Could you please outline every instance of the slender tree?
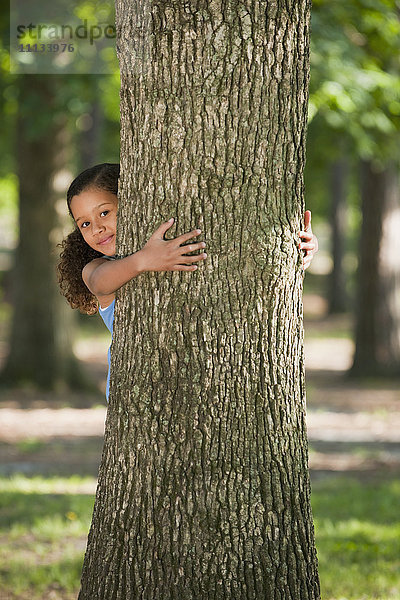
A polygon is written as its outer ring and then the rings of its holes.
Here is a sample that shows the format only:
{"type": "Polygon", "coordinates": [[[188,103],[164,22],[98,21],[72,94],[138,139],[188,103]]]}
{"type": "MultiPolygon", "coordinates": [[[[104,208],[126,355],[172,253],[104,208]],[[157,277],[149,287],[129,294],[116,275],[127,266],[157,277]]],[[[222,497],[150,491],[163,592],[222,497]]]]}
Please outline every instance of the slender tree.
{"type": "MultiPolygon", "coordinates": [[[[355,322],[355,350],[353,364],[348,374],[354,377],[377,376],[400,377],[400,246],[399,233],[400,211],[400,163],[399,159],[400,133],[398,113],[390,130],[390,135],[380,136],[375,159],[369,157],[361,161],[361,194],[363,219],[360,240],[360,254],[357,295],[357,310],[355,322]]],[[[376,31],[371,31],[372,54],[375,60],[385,71],[389,80],[393,77],[394,89],[397,96],[400,84],[400,61],[398,52],[392,52],[389,44],[383,47],[376,42],[376,31]]],[[[400,5],[396,3],[390,6],[392,13],[392,33],[389,39],[394,35],[397,43],[400,32],[400,5]]]]}
{"type": "Polygon", "coordinates": [[[344,260],[347,226],[346,220],[347,202],[346,197],[347,163],[348,157],[334,161],[331,167],[331,211],[332,237],[331,246],[333,261],[333,268],[330,278],[329,303],[329,313],[340,313],[345,312],[347,305],[346,281],[344,267],[344,260]]]}
{"type": "MultiPolygon", "coordinates": [[[[400,320],[399,307],[400,285],[400,260],[398,226],[400,205],[399,176],[400,121],[398,114],[398,101],[400,85],[400,56],[398,49],[400,30],[400,3],[377,0],[373,4],[351,0],[343,4],[322,0],[315,0],[313,14],[313,57],[310,105],[314,132],[318,130],[321,153],[327,150],[335,160],[343,155],[343,141],[348,157],[361,163],[360,192],[362,215],[357,289],[355,301],[355,356],[349,376],[363,377],[370,375],[400,375],[400,320]],[[357,80],[357,95],[353,92],[357,80]]],[[[333,279],[333,285],[341,285],[333,279]]]]}
{"type": "Polygon", "coordinates": [[[79,142],[79,148],[80,158],[79,162],[81,171],[100,162],[101,142],[104,126],[104,112],[100,96],[99,83],[99,76],[92,76],[90,82],[92,86],[94,98],[90,105],[89,111],[81,116],[79,124],[80,129],[79,142]]]}
{"type": "Polygon", "coordinates": [[[16,150],[19,185],[19,239],[12,276],[13,280],[13,314],[10,339],[10,350],[0,377],[0,382],[8,384],[27,384],[52,389],[62,386],[78,387],[85,381],[77,360],[73,355],[70,336],[72,321],[72,314],[59,294],[55,273],[54,230],[58,225],[53,180],[65,157],[65,119],[56,104],[58,82],[56,77],[49,75],[19,75],[17,79],[18,95],[17,137],[16,150]],[[47,112],[43,113],[43,106],[47,106],[47,112]]]}
{"type": "Polygon", "coordinates": [[[175,215],[178,227],[176,235],[200,226],[211,255],[197,272],[144,273],[122,288],[117,295],[109,408],[93,518],[83,570],[79,600],[138,599],[316,599],[320,597],[310,498],[306,435],[302,305],[303,272],[297,242],[304,210],[303,176],[309,70],[309,0],[256,0],[248,6],[232,1],[199,0],[187,3],[117,0],[117,41],[121,70],[122,172],[120,183],[117,254],[122,256],[140,249],[159,223],[175,215]]]}
{"type": "Polygon", "coordinates": [[[393,163],[384,167],[374,164],[370,161],[363,161],[361,168],[361,185],[363,221],[360,242],[360,261],[358,275],[358,289],[356,323],[356,342],[355,353],[350,375],[358,377],[371,376],[400,376],[400,239],[399,234],[400,212],[400,186],[398,166],[393,163]]]}

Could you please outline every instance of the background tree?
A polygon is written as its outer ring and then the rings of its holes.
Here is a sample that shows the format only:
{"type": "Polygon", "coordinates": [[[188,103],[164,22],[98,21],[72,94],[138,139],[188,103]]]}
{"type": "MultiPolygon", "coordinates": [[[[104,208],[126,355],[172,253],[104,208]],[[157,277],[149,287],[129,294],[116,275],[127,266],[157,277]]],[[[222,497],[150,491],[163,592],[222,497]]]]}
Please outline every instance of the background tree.
{"type": "Polygon", "coordinates": [[[180,234],[200,225],[210,250],[209,262],[195,273],[145,273],[124,287],[117,296],[110,402],[93,519],[83,570],[80,600],[113,598],[291,598],[301,600],[320,598],[310,499],[304,407],[305,400],[302,309],[302,268],[297,243],[304,211],[303,178],[309,60],[309,2],[254,2],[250,12],[238,3],[162,4],[146,0],[138,6],[127,0],[117,0],[118,49],[121,68],[122,165],[117,252],[122,256],[141,248],[157,226],[174,214],[180,234]]]}
{"type": "Polygon", "coordinates": [[[363,220],[360,242],[360,256],[358,302],[359,310],[356,321],[356,349],[351,372],[352,376],[400,376],[400,370],[400,252],[399,228],[400,220],[400,182],[397,164],[389,164],[383,169],[366,160],[362,165],[362,182],[363,220]]]}
{"type": "MultiPolygon", "coordinates": [[[[352,179],[359,189],[355,199],[362,211],[363,223],[359,248],[359,267],[357,272],[356,291],[353,295],[356,351],[351,376],[400,374],[400,319],[395,298],[399,297],[400,254],[397,247],[397,240],[392,231],[400,205],[400,192],[394,183],[398,175],[400,164],[398,159],[400,143],[400,62],[398,44],[400,33],[400,3],[381,0],[372,5],[368,0],[356,0],[343,4],[331,3],[324,0],[316,0],[313,5],[313,38],[311,95],[310,102],[310,153],[312,157],[314,147],[332,161],[345,160],[352,166],[353,174],[352,179]]],[[[338,258],[333,271],[333,287],[338,279],[338,258]]],[[[339,223],[334,220],[332,230],[337,232],[339,223]]],[[[331,297],[331,307],[336,304],[331,297]]],[[[343,237],[336,238],[341,244],[343,237]]],[[[333,256],[340,254],[333,250],[333,256]]]]}
{"type": "Polygon", "coordinates": [[[82,382],[79,365],[72,352],[70,335],[71,316],[62,310],[55,279],[55,262],[49,258],[54,255],[52,235],[57,224],[53,179],[60,166],[60,159],[65,158],[66,138],[66,121],[61,113],[51,115],[40,112],[40,106],[47,105],[51,114],[54,109],[56,94],[57,78],[53,76],[33,76],[19,75],[17,81],[19,93],[16,143],[20,206],[19,217],[19,242],[16,253],[13,274],[13,300],[14,308],[10,340],[10,351],[0,379],[8,383],[28,383],[47,388],[54,388],[63,383],[78,387],[82,382]]]}
{"type": "Polygon", "coordinates": [[[12,305],[12,319],[9,338],[9,351],[0,376],[0,381],[8,386],[21,385],[53,389],[68,388],[95,390],[94,385],[87,380],[72,350],[76,317],[60,294],[55,275],[55,265],[58,253],[56,246],[65,232],[72,229],[63,198],[64,218],[60,218],[60,209],[57,204],[73,174],[101,160],[118,160],[118,117],[110,126],[110,116],[115,110],[115,103],[107,111],[107,144],[101,142],[101,115],[106,111],[112,89],[116,93],[118,89],[115,77],[53,74],[44,75],[26,74],[13,75],[9,73],[8,41],[10,22],[8,11],[2,11],[0,17],[1,36],[0,63],[3,77],[0,85],[2,110],[8,116],[0,134],[0,146],[7,149],[1,167],[0,176],[8,175],[12,169],[16,172],[19,184],[15,194],[18,198],[18,243],[8,281],[3,282],[7,299],[12,305]],[[81,148],[81,152],[72,153],[72,145],[81,148]]]}
{"type": "Polygon", "coordinates": [[[346,239],[347,239],[347,188],[346,184],[347,180],[348,165],[347,162],[348,158],[345,153],[342,158],[335,160],[331,169],[331,214],[332,242],[331,247],[333,267],[330,279],[329,304],[329,314],[346,312],[348,306],[344,264],[346,239]]]}

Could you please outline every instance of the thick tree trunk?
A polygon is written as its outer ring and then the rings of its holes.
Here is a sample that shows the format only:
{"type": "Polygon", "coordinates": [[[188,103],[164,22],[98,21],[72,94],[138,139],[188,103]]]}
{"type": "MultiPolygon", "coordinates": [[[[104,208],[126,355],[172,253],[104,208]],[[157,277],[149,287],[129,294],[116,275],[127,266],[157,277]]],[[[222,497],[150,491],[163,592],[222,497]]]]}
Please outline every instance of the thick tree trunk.
{"type": "Polygon", "coordinates": [[[194,273],[145,273],[123,288],[117,297],[112,362],[112,379],[103,453],[93,518],[83,570],[80,600],[139,599],[158,600],[277,599],[307,600],[320,598],[310,500],[305,413],[301,259],[297,245],[303,214],[303,170],[307,114],[309,2],[253,2],[249,13],[242,4],[209,1],[186,3],[117,0],[118,47],[122,74],[121,105],[122,133],[118,252],[121,256],[141,248],[158,224],[175,215],[178,222],[172,236],[201,227],[210,258],[194,273]]]}
{"type": "Polygon", "coordinates": [[[350,371],[350,376],[385,376],[400,375],[400,238],[399,232],[400,220],[400,186],[398,170],[394,165],[389,165],[384,169],[377,169],[369,162],[362,162],[362,209],[363,219],[360,243],[360,256],[356,319],[356,346],[353,365],[350,371]]]}
{"type": "Polygon", "coordinates": [[[79,366],[71,351],[71,313],[58,290],[55,273],[55,241],[53,237],[57,223],[53,179],[59,168],[59,154],[64,142],[60,137],[65,127],[65,118],[55,110],[55,92],[59,82],[54,76],[20,75],[18,79],[19,97],[19,110],[17,124],[17,159],[19,183],[19,239],[13,272],[13,315],[10,339],[10,351],[1,375],[1,381],[13,385],[26,384],[43,388],[55,388],[69,386],[78,387],[84,383],[79,366]],[[44,105],[48,110],[41,119],[36,115],[43,115],[44,105]]]}
{"type": "Polygon", "coordinates": [[[332,246],[333,268],[330,278],[329,309],[329,314],[345,312],[347,307],[347,298],[345,282],[344,259],[345,245],[347,224],[346,221],[346,191],[347,163],[345,159],[335,161],[332,166],[331,171],[331,212],[332,234],[332,246]]]}

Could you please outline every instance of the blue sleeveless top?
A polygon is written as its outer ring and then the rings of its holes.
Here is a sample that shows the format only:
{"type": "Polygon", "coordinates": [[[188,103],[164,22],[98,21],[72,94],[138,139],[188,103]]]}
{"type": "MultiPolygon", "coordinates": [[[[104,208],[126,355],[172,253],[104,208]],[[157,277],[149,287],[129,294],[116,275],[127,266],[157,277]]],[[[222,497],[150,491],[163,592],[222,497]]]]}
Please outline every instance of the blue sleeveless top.
{"type": "MultiPolygon", "coordinates": [[[[114,311],[115,305],[115,298],[112,303],[108,306],[104,308],[99,307],[99,313],[106,326],[110,332],[112,338],[113,332],[114,311]]],[[[111,360],[110,356],[111,346],[110,344],[107,355],[108,357],[108,369],[106,391],[106,397],[108,403],[109,395],[110,371],[110,364],[111,360]]],[[[101,257],[110,260],[116,260],[116,257],[111,257],[104,255],[101,257]]]]}
{"type": "MultiPolygon", "coordinates": [[[[115,306],[115,298],[112,303],[108,307],[104,308],[99,307],[99,313],[106,326],[110,332],[112,337],[113,333],[114,310],[115,306]]],[[[109,394],[110,372],[110,356],[111,344],[108,349],[108,372],[107,376],[106,397],[108,403],[109,394]]]]}

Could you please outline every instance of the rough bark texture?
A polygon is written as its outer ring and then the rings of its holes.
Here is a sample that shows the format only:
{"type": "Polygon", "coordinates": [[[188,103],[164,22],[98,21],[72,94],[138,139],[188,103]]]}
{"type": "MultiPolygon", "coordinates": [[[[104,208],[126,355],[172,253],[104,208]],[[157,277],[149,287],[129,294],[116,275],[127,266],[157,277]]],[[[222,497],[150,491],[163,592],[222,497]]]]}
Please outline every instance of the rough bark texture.
{"type": "Polygon", "coordinates": [[[360,243],[360,260],[358,278],[358,287],[356,321],[356,347],[353,365],[349,374],[356,376],[400,375],[400,237],[399,233],[400,223],[400,184],[398,170],[394,164],[381,170],[365,160],[362,164],[362,209],[363,219],[360,243]]]}
{"type": "Polygon", "coordinates": [[[125,255],[141,248],[158,224],[175,215],[177,223],[168,238],[200,226],[207,244],[208,260],[194,273],[143,273],[119,292],[116,307],[110,401],[93,520],[84,564],[80,600],[139,599],[157,600],[262,599],[308,600],[320,598],[310,501],[305,414],[301,257],[297,246],[303,211],[303,174],[307,107],[309,2],[222,2],[201,0],[185,3],[117,0],[117,41],[122,74],[121,101],[122,132],[118,254],[125,255]]]}

